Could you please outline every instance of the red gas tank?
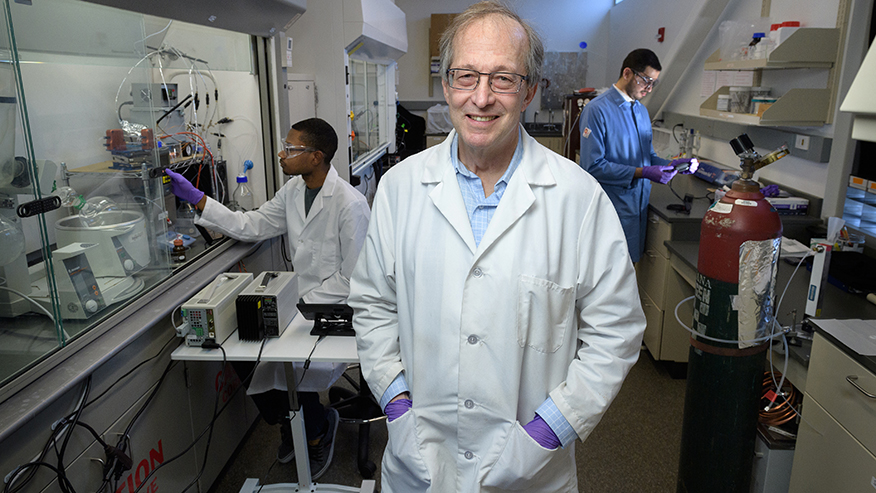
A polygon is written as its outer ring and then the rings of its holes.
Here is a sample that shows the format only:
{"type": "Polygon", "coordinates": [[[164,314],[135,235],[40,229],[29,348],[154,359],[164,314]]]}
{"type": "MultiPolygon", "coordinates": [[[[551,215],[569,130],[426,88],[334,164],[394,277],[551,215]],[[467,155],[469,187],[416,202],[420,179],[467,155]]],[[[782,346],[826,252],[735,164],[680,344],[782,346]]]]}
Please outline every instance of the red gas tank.
{"type": "Polygon", "coordinates": [[[760,191],[757,183],[746,180],[737,180],[721,200],[714,204],[705,215],[702,221],[697,269],[701,275],[734,284],[739,282],[740,247],[747,241],[761,241],[782,238],[782,223],[777,212],[760,191]]]}

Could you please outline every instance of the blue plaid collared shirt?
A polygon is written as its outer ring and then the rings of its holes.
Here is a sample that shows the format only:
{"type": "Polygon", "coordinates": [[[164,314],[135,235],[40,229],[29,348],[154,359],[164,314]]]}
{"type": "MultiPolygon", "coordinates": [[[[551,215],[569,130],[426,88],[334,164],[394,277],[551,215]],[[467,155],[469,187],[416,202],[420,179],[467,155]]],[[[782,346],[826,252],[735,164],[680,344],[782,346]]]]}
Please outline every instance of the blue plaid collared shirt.
{"type": "Polygon", "coordinates": [[[518,167],[522,158],[522,137],[518,136],[518,144],[506,171],[494,186],[494,191],[490,196],[486,197],[481,179],[474,173],[469,170],[458,160],[458,134],[451,144],[451,160],[456,172],[465,207],[469,217],[476,245],[480,243],[513,174],[518,167]]]}

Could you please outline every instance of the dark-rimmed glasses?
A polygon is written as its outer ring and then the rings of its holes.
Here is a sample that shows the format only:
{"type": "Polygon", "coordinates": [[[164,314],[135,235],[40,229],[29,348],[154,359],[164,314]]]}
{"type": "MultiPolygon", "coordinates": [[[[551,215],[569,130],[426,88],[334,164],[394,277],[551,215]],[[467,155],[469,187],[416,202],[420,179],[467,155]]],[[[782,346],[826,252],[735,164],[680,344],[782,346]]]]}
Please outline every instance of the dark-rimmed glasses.
{"type": "Polygon", "coordinates": [[[522,88],[524,82],[528,80],[528,76],[507,72],[502,72],[482,73],[475,70],[452,68],[447,70],[447,77],[449,86],[454,89],[466,91],[473,91],[478,87],[481,76],[488,76],[489,86],[494,93],[501,94],[514,94],[519,93],[522,88]]]}
{"type": "Polygon", "coordinates": [[[658,79],[652,78],[645,75],[634,70],[632,70],[635,76],[641,79],[640,83],[637,79],[636,83],[639,85],[643,85],[647,89],[652,89],[658,84],[658,79]]]}

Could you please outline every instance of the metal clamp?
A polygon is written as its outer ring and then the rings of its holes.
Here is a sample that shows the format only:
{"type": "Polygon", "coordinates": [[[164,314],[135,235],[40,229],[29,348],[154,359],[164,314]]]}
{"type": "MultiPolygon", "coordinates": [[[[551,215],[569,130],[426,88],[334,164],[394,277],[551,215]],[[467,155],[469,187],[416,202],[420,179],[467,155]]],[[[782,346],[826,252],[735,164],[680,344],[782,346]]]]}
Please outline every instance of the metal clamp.
{"type": "Polygon", "coordinates": [[[856,375],[850,375],[846,377],[847,381],[858,390],[867,397],[871,399],[876,399],[876,395],[866,391],[856,382],[858,378],[856,375]]]}

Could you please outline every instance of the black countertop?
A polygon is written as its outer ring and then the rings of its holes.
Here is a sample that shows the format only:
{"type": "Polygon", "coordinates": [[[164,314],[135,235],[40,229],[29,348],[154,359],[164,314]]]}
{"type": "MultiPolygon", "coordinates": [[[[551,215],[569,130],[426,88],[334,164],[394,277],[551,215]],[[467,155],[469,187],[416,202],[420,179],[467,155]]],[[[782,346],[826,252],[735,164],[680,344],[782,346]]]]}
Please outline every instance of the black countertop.
{"type": "MultiPolygon", "coordinates": [[[[650,210],[673,225],[673,239],[698,240],[702,220],[714,200],[714,186],[693,175],[684,175],[678,174],[666,185],[652,183],[650,199],[650,210]],[[685,194],[691,194],[694,198],[689,214],[671,210],[666,207],[672,204],[682,204],[685,194]]],[[[784,236],[791,237],[806,244],[810,243],[807,233],[807,227],[823,224],[822,218],[806,215],[780,215],[783,224],[784,236]]]]}
{"type": "MultiPolygon", "coordinates": [[[[786,326],[795,322],[792,311],[796,309],[796,323],[803,319],[808,290],[810,273],[803,264],[791,278],[797,265],[780,260],[778,266],[776,292],[776,303],[782,302],[777,311],[777,319],[781,325],[786,326]]],[[[853,319],[876,320],[876,306],[866,300],[865,294],[852,294],[828,283],[824,290],[824,295],[820,319],[853,319]]],[[[665,243],[671,254],[677,257],[696,271],[699,258],[699,241],[667,241],[665,243]]],[[[819,328],[815,328],[846,353],[871,371],[876,372],[876,357],[862,356],[819,328]]]]}

